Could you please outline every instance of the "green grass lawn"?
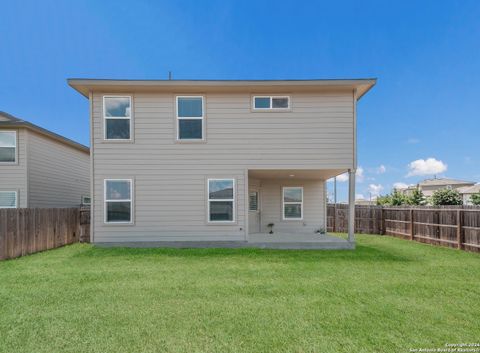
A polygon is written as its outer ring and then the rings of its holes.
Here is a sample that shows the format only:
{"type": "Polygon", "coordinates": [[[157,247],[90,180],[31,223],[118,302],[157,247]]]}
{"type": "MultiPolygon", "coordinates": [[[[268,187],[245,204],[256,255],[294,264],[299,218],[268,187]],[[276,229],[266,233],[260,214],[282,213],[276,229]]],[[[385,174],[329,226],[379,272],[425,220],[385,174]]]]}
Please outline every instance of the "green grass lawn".
{"type": "Polygon", "coordinates": [[[425,245],[387,237],[363,235],[358,237],[358,246],[356,251],[288,251],[244,249],[106,249],[79,244],[0,263],[0,352],[297,352],[408,352],[410,348],[437,348],[449,343],[480,342],[480,255],[425,245]]]}

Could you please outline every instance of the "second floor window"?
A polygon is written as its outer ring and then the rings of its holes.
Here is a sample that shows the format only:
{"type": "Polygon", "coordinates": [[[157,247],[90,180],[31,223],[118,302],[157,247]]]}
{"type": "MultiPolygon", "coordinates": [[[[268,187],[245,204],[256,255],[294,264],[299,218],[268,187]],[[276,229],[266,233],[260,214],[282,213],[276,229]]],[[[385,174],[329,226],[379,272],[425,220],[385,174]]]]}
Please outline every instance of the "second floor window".
{"type": "Polygon", "coordinates": [[[203,96],[177,96],[177,140],[204,140],[204,126],[203,128],[204,120],[204,100],[203,96]]]}
{"type": "Polygon", "coordinates": [[[286,110],[290,109],[290,97],[286,96],[253,96],[253,110],[286,110]]]}
{"type": "Polygon", "coordinates": [[[104,140],[131,140],[131,96],[104,96],[104,140]]]}
{"type": "Polygon", "coordinates": [[[0,163],[16,163],[16,152],[17,140],[15,131],[0,131],[0,163]]]}

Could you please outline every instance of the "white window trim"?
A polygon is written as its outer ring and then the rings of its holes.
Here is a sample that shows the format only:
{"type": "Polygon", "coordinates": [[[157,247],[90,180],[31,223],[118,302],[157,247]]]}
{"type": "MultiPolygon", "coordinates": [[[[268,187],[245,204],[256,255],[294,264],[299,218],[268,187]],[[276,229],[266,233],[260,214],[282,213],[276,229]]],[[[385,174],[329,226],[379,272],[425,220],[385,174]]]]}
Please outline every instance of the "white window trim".
{"type": "MultiPolygon", "coordinates": [[[[0,133],[4,132],[7,133],[12,133],[14,134],[15,142],[15,147],[14,145],[15,150],[14,154],[15,160],[13,161],[0,161],[0,164],[6,165],[11,164],[17,164],[17,160],[18,144],[18,132],[15,130],[0,130],[0,133]]],[[[13,146],[5,145],[0,145],[0,147],[5,147],[10,148],[13,146]]]]}
{"type": "Polygon", "coordinates": [[[205,141],[205,97],[202,95],[181,95],[176,97],[175,101],[176,121],[176,140],[183,142],[192,142],[205,141]],[[179,114],[178,104],[180,98],[201,98],[202,102],[202,117],[179,117],[178,112],[179,114]],[[202,120],[202,139],[181,139],[179,135],[180,135],[180,120],[202,120]]]}
{"type": "Polygon", "coordinates": [[[107,224],[122,225],[122,224],[126,225],[130,225],[133,224],[133,201],[134,197],[133,192],[133,179],[104,179],[104,223],[107,224]],[[126,222],[127,221],[107,221],[107,203],[110,202],[130,202],[130,221],[126,222]],[[130,184],[130,199],[122,199],[108,200],[107,197],[107,188],[106,186],[108,181],[128,181],[130,184]]]}
{"type": "Polygon", "coordinates": [[[281,111],[290,110],[291,108],[291,97],[287,95],[277,95],[279,96],[273,95],[257,95],[252,97],[252,109],[256,111],[281,111]],[[288,106],[284,108],[273,108],[273,98],[287,98],[288,102],[288,106]],[[269,98],[270,102],[270,107],[268,108],[256,108],[255,103],[255,99],[257,98],[269,98]]]}
{"type": "Polygon", "coordinates": [[[208,178],[207,181],[207,200],[208,198],[207,207],[208,207],[207,212],[207,223],[220,224],[222,223],[227,224],[231,224],[236,222],[236,180],[233,178],[208,178]],[[210,202],[223,202],[226,201],[232,201],[232,221],[215,221],[210,219],[210,202]],[[233,188],[233,199],[210,199],[210,181],[214,181],[216,180],[224,181],[228,180],[233,182],[232,186],[233,188]]]}
{"type": "Polygon", "coordinates": [[[18,191],[12,190],[1,190],[0,193],[14,193],[15,195],[15,205],[13,206],[0,206],[0,209],[13,209],[18,208],[18,191]]]}
{"type": "Polygon", "coordinates": [[[291,221],[303,220],[303,212],[304,194],[304,190],[302,186],[289,186],[287,187],[283,187],[282,190],[282,217],[284,221],[288,221],[293,220],[291,221]],[[300,204],[301,206],[301,214],[300,218],[286,218],[285,215],[285,205],[289,205],[287,204],[300,204]],[[285,190],[289,190],[287,189],[301,189],[302,201],[300,202],[297,201],[293,202],[285,202],[285,190]]]}
{"type": "Polygon", "coordinates": [[[131,95],[106,95],[104,96],[103,97],[103,137],[104,141],[132,141],[132,118],[133,114],[132,97],[131,95]],[[130,116],[128,117],[107,117],[105,113],[106,112],[105,105],[105,99],[108,98],[127,98],[129,99],[130,107],[130,116]],[[106,125],[107,120],[129,120],[129,138],[127,139],[117,139],[107,138],[107,123],[106,125]]]}

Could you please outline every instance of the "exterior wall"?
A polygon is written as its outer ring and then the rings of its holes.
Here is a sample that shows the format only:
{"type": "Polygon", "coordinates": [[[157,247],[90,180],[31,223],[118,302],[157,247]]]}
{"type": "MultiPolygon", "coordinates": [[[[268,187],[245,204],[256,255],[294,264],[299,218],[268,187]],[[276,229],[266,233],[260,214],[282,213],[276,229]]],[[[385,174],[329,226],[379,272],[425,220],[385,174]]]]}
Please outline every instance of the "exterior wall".
{"type": "Polygon", "coordinates": [[[28,174],[29,196],[29,207],[71,207],[78,206],[81,202],[81,197],[90,195],[89,182],[89,154],[51,139],[32,131],[28,131],[28,174]]]}
{"type": "Polygon", "coordinates": [[[274,222],[274,233],[307,233],[312,234],[317,230],[322,229],[326,229],[325,220],[326,205],[325,198],[325,182],[321,180],[292,180],[271,179],[267,180],[261,180],[260,193],[261,204],[260,205],[260,224],[261,222],[260,232],[265,233],[269,231],[268,224],[274,222]],[[283,207],[282,198],[284,186],[298,186],[304,188],[303,212],[303,220],[283,220],[283,207]]]}
{"type": "MultiPolygon", "coordinates": [[[[325,93],[290,93],[292,110],[284,112],[253,112],[251,108],[251,96],[249,92],[232,94],[212,93],[205,95],[205,120],[206,142],[196,143],[176,142],[175,94],[143,93],[131,94],[133,98],[132,142],[112,142],[103,140],[103,126],[102,93],[93,93],[92,115],[93,177],[93,242],[180,240],[243,240],[247,238],[246,217],[248,197],[245,193],[245,175],[248,168],[305,169],[344,169],[353,168],[354,145],[353,96],[351,91],[325,93]],[[107,178],[123,178],[134,179],[134,225],[104,224],[103,181],[107,178]],[[236,203],[236,223],[227,225],[207,224],[206,179],[213,178],[231,177],[236,179],[237,196],[236,203]]],[[[322,191],[315,191],[317,196],[322,197],[322,191]]],[[[177,95],[189,95],[188,90],[177,95]]]]}
{"type": "Polygon", "coordinates": [[[474,195],[470,193],[466,193],[461,195],[462,196],[463,204],[466,205],[473,205],[472,201],[471,200],[471,196],[474,195]]]}
{"type": "Polygon", "coordinates": [[[457,191],[460,187],[461,188],[469,186],[473,186],[475,184],[457,184],[453,185],[444,185],[424,186],[420,186],[421,191],[423,192],[426,197],[428,197],[432,196],[434,192],[440,189],[451,188],[457,191]]]}
{"type": "Polygon", "coordinates": [[[7,128],[3,129],[8,131],[17,130],[17,162],[14,164],[0,164],[0,191],[17,191],[17,203],[18,207],[23,208],[27,207],[28,201],[27,194],[28,190],[27,181],[27,133],[25,129],[14,129],[7,128]]]}

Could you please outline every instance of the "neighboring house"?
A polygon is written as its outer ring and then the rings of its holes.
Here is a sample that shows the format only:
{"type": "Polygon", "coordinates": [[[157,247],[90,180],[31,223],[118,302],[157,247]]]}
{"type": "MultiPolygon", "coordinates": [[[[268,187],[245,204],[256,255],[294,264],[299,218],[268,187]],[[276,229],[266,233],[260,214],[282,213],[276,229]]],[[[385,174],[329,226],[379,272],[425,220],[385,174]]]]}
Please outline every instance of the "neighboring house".
{"type": "Polygon", "coordinates": [[[89,179],[89,148],[45,129],[6,113],[0,111],[0,208],[22,208],[71,207],[81,205],[82,197],[86,199],[90,192],[89,179]]]}
{"type": "Polygon", "coordinates": [[[475,182],[466,181],[447,178],[435,178],[431,179],[426,179],[420,182],[416,185],[412,185],[407,188],[398,190],[406,195],[411,195],[413,191],[418,187],[420,191],[421,190],[425,197],[429,197],[433,195],[434,192],[440,189],[450,188],[457,190],[464,187],[469,187],[475,185],[475,182]]]}
{"type": "MultiPolygon", "coordinates": [[[[92,194],[92,242],[97,243],[160,242],[164,244],[202,246],[228,243],[232,245],[266,241],[270,223],[274,224],[274,237],[288,241],[311,238],[326,229],[326,180],[348,171],[350,175],[350,207],[354,206],[354,180],[356,165],[356,103],[376,82],[372,79],[348,80],[226,81],[148,80],[116,80],[70,79],[68,84],[90,100],[92,194]]],[[[350,220],[349,248],[353,246],[353,215],[350,220]]]]}
{"type": "Polygon", "coordinates": [[[472,195],[480,192],[480,184],[476,184],[472,186],[461,187],[458,190],[462,197],[463,203],[465,205],[473,205],[471,198],[472,195]]]}
{"type": "Polygon", "coordinates": [[[356,199],[355,202],[356,205],[369,206],[373,206],[377,204],[376,198],[372,198],[371,200],[363,199],[356,199]]]}

